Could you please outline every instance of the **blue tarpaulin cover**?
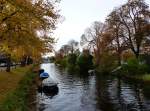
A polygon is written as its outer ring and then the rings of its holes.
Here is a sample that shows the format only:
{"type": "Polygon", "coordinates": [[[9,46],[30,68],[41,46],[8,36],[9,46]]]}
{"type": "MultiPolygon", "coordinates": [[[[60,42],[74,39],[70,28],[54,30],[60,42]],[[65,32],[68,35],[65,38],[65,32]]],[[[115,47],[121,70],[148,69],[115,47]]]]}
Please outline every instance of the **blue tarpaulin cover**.
{"type": "Polygon", "coordinates": [[[43,78],[48,78],[49,76],[49,74],[45,72],[44,72],[40,74],[40,78],[45,77],[43,78]]]}

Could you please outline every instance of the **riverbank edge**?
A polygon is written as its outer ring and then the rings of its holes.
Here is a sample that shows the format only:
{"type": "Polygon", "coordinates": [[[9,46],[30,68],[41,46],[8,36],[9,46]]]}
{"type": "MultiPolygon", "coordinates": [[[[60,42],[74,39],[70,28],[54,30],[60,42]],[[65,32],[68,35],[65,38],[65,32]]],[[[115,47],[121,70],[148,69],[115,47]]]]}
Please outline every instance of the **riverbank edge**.
{"type": "MultiPolygon", "coordinates": [[[[150,79],[147,79],[143,77],[146,76],[145,74],[143,75],[139,75],[133,76],[125,75],[122,77],[129,80],[136,81],[137,83],[141,83],[150,84],[150,79]]],[[[148,75],[149,77],[150,75],[150,74],[148,75]]]]}
{"type": "MultiPolygon", "coordinates": [[[[11,91],[0,106],[0,109],[2,109],[2,111],[28,111],[29,109],[29,102],[32,100],[28,98],[32,96],[31,95],[30,93],[34,83],[35,86],[34,80],[37,75],[35,71],[33,71],[35,67],[35,65],[33,65],[30,69],[30,70],[26,72],[25,76],[20,80],[19,84],[16,89],[12,92],[11,91]]],[[[33,104],[34,108],[36,107],[33,104]]],[[[35,99],[33,96],[32,97],[35,99]]]]}
{"type": "Polygon", "coordinates": [[[112,76],[126,80],[133,81],[137,83],[139,83],[150,84],[150,74],[147,74],[135,75],[122,74],[118,73],[114,74],[108,72],[103,74],[104,73],[102,73],[97,70],[96,71],[96,72],[99,76],[99,74],[105,76],[107,75],[112,76]]]}
{"type": "Polygon", "coordinates": [[[110,74],[110,75],[123,79],[136,82],[137,83],[139,83],[150,84],[150,74],[144,74],[138,75],[134,75],[130,76],[132,75],[121,74],[117,74],[113,75],[115,74],[110,74]],[[146,76],[147,76],[147,77],[146,78],[146,76]]]}
{"type": "Polygon", "coordinates": [[[39,85],[39,81],[40,83],[39,79],[39,75],[38,75],[40,67],[39,69],[39,65],[37,65],[37,66],[33,68],[32,72],[36,74],[32,80],[32,84],[30,85],[29,90],[27,97],[28,98],[27,101],[27,109],[28,107],[27,111],[36,111],[37,109],[37,100],[36,96],[37,92],[37,88],[39,85]]]}

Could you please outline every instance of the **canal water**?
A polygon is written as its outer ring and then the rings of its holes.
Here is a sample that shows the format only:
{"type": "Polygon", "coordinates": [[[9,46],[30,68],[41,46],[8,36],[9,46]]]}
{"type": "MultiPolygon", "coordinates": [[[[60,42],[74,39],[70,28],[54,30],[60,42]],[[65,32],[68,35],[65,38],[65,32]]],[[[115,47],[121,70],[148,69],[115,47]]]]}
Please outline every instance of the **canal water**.
{"type": "Polygon", "coordinates": [[[121,80],[116,78],[105,76],[101,77],[101,76],[97,77],[96,75],[89,75],[85,76],[77,74],[69,73],[52,63],[47,63],[49,64],[43,64],[42,63],[41,68],[45,69],[45,71],[49,73],[50,77],[54,80],[58,82],[59,91],[56,94],[50,95],[42,93],[37,93],[37,99],[38,101],[37,106],[37,110],[40,111],[150,111],[150,85],[139,84],[121,80]]]}

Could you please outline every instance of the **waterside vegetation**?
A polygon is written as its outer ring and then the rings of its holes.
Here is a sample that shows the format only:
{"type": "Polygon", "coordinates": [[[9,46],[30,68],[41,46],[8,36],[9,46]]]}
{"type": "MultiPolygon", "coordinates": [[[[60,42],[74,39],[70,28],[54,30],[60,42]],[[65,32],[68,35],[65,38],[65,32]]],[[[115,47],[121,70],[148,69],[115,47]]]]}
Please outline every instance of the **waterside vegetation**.
{"type": "Polygon", "coordinates": [[[36,74],[32,72],[33,66],[34,65],[30,65],[30,66],[23,67],[15,69],[8,73],[4,72],[0,75],[0,77],[2,80],[0,82],[1,91],[0,92],[0,110],[5,111],[28,111],[28,101],[29,89],[36,75],[36,74]]]}
{"type": "Polygon", "coordinates": [[[102,74],[108,74],[132,78],[142,78],[139,80],[145,81],[149,81],[150,67],[150,20],[150,12],[149,5],[143,0],[129,0],[124,4],[114,9],[106,18],[105,22],[96,21],[88,28],[85,31],[81,36],[80,45],[82,48],[82,52],[79,51],[79,47],[76,41],[73,40],[71,45],[69,41],[68,44],[62,46],[59,51],[55,55],[55,62],[61,66],[69,68],[75,68],[81,71],[81,70],[85,69],[86,71],[93,68],[98,72],[102,74]]]}

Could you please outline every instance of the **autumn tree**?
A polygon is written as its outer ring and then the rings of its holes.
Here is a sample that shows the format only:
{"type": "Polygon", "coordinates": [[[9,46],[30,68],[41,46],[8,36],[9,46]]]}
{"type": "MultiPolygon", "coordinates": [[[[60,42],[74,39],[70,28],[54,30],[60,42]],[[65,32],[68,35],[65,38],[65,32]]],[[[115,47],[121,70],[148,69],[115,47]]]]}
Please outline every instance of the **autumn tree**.
{"type": "Polygon", "coordinates": [[[90,69],[94,68],[93,67],[93,56],[91,55],[89,50],[88,49],[84,49],[80,56],[78,57],[77,61],[78,67],[79,65],[80,71],[81,73],[86,72],[90,69]]]}
{"type": "Polygon", "coordinates": [[[52,38],[51,31],[55,29],[55,25],[59,16],[56,8],[55,7],[55,3],[56,5],[57,1],[43,0],[1,0],[0,3],[0,25],[1,29],[0,31],[0,35],[1,43],[0,41],[1,52],[5,52],[5,53],[10,55],[11,57],[20,58],[24,56],[30,56],[36,60],[36,59],[40,58],[42,53],[44,53],[48,51],[52,51],[52,45],[54,42],[54,38],[52,38]]]}
{"type": "Polygon", "coordinates": [[[93,51],[96,59],[96,64],[98,65],[100,62],[100,58],[102,51],[103,53],[104,48],[102,48],[102,38],[104,34],[106,29],[106,25],[103,23],[96,21],[91,25],[91,27],[86,29],[84,34],[81,36],[81,40],[80,42],[82,46],[84,46],[89,49],[93,51]]]}
{"type": "Polygon", "coordinates": [[[126,49],[126,45],[123,41],[123,31],[121,22],[115,10],[111,12],[107,17],[106,22],[108,26],[108,29],[107,30],[109,31],[111,38],[112,42],[111,40],[111,50],[115,50],[117,55],[118,61],[118,65],[121,65],[121,55],[122,51],[126,49]]]}
{"type": "Polygon", "coordinates": [[[132,50],[136,57],[137,59],[139,56],[139,55],[142,43],[146,39],[144,38],[150,34],[148,28],[150,24],[149,20],[150,18],[150,13],[149,6],[143,1],[145,0],[129,0],[128,2],[120,7],[116,10],[117,16],[118,16],[120,21],[123,26],[124,27],[120,27],[123,29],[124,39],[123,39],[129,47],[132,50]]]}

